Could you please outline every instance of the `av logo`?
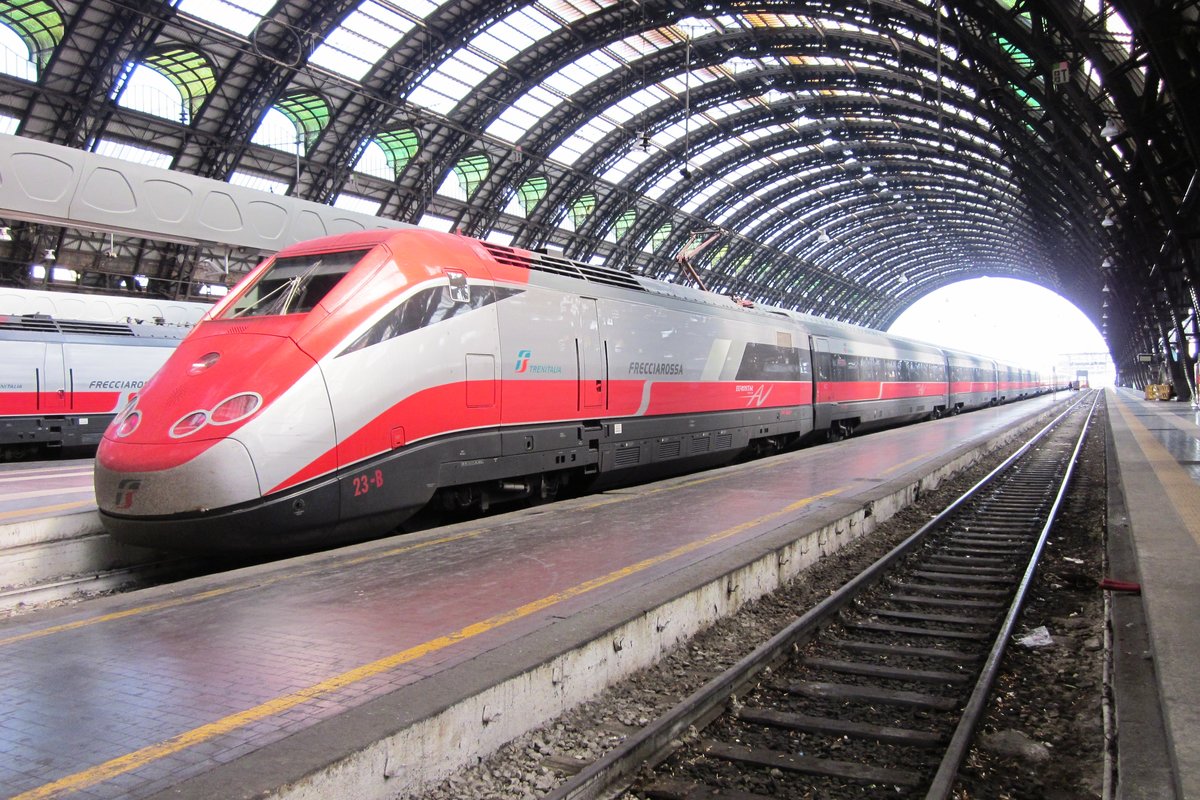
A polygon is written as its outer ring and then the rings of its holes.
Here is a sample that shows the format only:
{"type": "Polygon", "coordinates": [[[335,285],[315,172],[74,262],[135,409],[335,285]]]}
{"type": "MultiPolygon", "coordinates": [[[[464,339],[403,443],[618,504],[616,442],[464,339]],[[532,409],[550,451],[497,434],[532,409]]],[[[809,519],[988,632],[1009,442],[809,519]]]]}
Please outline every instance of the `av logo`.
{"type": "Polygon", "coordinates": [[[140,489],[142,481],[139,479],[122,479],[118,484],[115,502],[115,508],[120,509],[129,509],[132,505],[135,493],[140,489]]]}
{"type": "Polygon", "coordinates": [[[518,358],[515,367],[515,373],[523,373],[527,371],[529,367],[529,361],[531,357],[531,351],[527,349],[523,349],[518,352],[518,358]]]}
{"type": "Polygon", "coordinates": [[[764,404],[771,394],[774,387],[769,387],[761,384],[759,385],[742,385],[737,387],[739,392],[743,394],[746,399],[748,407],[760,407],[764,404]]]}

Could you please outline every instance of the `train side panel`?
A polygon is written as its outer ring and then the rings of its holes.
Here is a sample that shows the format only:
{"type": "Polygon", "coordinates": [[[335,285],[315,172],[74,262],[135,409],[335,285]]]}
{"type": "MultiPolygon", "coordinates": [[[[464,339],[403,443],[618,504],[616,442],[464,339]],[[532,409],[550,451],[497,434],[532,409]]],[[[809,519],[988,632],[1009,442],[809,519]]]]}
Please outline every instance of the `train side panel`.
{"type": "Polygon", "coordinates": [[[97,337],[89,339],[58,334],[0,333],[6,356],[0,364],[0,445],[11,447],[41,446],[58,447],[96,446],[115,414],[166,360],[178,340],[174,339],[97,337]]]}

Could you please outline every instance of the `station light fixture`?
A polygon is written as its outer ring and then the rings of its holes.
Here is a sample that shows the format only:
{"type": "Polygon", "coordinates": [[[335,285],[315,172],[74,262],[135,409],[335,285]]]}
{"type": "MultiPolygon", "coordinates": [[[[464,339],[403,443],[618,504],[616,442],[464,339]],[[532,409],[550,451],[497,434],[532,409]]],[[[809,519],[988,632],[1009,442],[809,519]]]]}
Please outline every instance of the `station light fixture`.
{"type": "Polygon", "coordinates": [[[54,248],[48,248],[43,251],[43,260],[48,261],[52,261],[56,260],[56,253],[54,248]]]}
{"type": "Polygon", "coordinates": [[[818,243],[825,244],[831,242],[832,240],[829,234],[822,228],[818,237],[818,243]]]}
{"type": "Polygon", "coordinates": [[[1107,139],[1111,139],[1115,138],[1123,133],[1123,129],[1119,122],[1109,117],[1100,132],[1103,137],[1107,139]]]}
{"type": "Polygon", "coordinates": [[[1110,213],[1105,216],[1101,223],[1102,227],[1109,228],[1115,226],[1116,222],[1114,218],[1110,213]]]}
{"type": "Polygon", "coordinates": [[[8,226],[0,227],[0,241],[12,241],[12,236],[10,228],[8,226]]]}

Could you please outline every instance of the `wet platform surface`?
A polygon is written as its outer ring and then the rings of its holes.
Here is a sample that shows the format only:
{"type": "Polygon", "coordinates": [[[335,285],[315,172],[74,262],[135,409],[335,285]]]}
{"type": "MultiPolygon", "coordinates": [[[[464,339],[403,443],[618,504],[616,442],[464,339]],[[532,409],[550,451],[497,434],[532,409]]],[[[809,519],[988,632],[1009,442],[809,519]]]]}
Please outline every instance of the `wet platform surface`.
{"type": "MultiPolygon", "coordinates": [[[[79,607],[14,618],[0,625],[0,796],[112,798],[250,796],[300,779],[340,753],[351,752],[534,666],[733,569],[797,539],[797,529],[813,530],[931,471],[955,456],[1052,407],[1055,398],[1039,398],[719,470],[89,602],[79,607]]],[[[393,775],[422,753],[395,753],[382,768],[393,775]]]]}
{"type": "MultiPolygon", "coordinates": [[[[1128,765],[1120,797],[1200,797],[1200,682],[1200,477],[1200,411],[1186,403],[1145,400],[1142,393],[1127,389],[1107,390],[1111,439],[1110,448],[1110,486],[1115,472],[1119,472],[1122,507],[1113,511],[1110,488],[1109,548],[1127,538],[1132,558],[1113,560],[1114,578],[1140,583],[1142,596],[1114,598],[1115,614],[1127,613],[1130,621],[1114,616],[1114,631],[1118,638],[1115,656],[1119,678],[1123,654],[1157,683],[1160,723],[1164,727],[1168,762],[1153,768],[1150,757],[1128,765]],[[1145,636],[1122,646],[1119,635],[1135,628],[1138,615],[1144,616],[1145,636]],[[1163,785],[1166,772],[1176,786],[1163,785]]],[[[1135,695],[1123,716],[1118,696],[1120,741],[1136,744],[1154,737],[1155,714],[1142,718],[1138,711],[1148,698],[1135,695]]]]}
{"type": "Polygon", "coordinates": [[[0,525],[69,514],[88,512],[96,509],[92,475],[93,459],[74,459],[60,461],[20,462],[0,465],[0,525]]]}

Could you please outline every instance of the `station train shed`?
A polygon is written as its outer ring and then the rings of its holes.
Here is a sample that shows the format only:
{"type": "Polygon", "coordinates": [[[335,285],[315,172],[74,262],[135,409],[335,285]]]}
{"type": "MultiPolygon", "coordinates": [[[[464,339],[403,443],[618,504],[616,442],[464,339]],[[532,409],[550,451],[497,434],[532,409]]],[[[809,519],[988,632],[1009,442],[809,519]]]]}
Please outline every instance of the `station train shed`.
{"type": "Polygon", "coordinates": [[[1102,330],[1123,382],[1144,386],[1165,370],[1184,399],[1194,393],[1197,315],[1200,136],[1200,3],[1164,0],[903,0],[686,2],[682,0],[191,0],[133,4],[100,0],[7,0],[0,13],[0,284],[138,291],[175,299],[216,294],[265,254],[315,234],[414,223],[670,280],[689,281],[674,256],[711,238],[692,260],[700,280],[714,292],[883,329],[914,301],[943,286],[979,275],[1015,277],[1049,288],[1074,303],[1102,330]]]}

